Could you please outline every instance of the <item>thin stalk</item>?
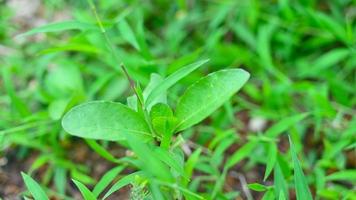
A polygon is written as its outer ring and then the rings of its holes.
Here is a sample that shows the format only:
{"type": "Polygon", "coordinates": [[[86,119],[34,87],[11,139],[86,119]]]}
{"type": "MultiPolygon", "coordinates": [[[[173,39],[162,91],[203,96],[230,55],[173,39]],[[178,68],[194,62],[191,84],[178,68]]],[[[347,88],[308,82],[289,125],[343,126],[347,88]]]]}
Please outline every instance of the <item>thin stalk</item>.
{"type": "Polygon", "coordinates": [[[102,21],[99,16],[95,5],[92,0],[87,0],[87,2],[89,5],[95,17],[97,23],[100,29],[100,30],[103,35],[105,39],[106,45],[117,63],[121,63],[120,66],[120,67],[123,71],[130,84],[131,89],[132,89],[137,97],[138,100],[142,107],[144,106],[144,105],[139,96],[135,88],[135,84],[134,82],[129,75],[124,65],[121,61],[119,57],[116,53],[114,47],[114,46],[103,25],[102,21]]]}

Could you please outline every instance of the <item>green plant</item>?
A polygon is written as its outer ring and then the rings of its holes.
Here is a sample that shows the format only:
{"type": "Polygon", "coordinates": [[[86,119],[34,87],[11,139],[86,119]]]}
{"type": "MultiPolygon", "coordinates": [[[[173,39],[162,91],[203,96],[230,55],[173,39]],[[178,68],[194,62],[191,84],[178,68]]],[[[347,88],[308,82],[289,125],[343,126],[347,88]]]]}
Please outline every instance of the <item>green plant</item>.
{"type": "Polygon", "coordinates": [[[120,198],[122,194],[133,199],[151,198],[154,192],[175,194],[178,199],[191,192],[209,200],[256,199],[326,199],[330,200],[355,199],[355,167],[354,163],[356,123],[355,66],[356,16],[354,12],[354,0],[319,1],[315,0],[300,1],[280,0],[274,2],[253,0],[195,1],[178,0],[170,1],[138,1],[98,0],[88,1],[91,12],[86,1],[43,1],[33,15],[18,21],[18,14],[25,14],[23,6],[9,6],[15,1],[9,0],[0,2],[0,196],[6,199],[20,198],[56,198],[70,200],[81,192],[87,199],[120,198]],[[207,74],[227,67],[242,68],[253,74],[241,91],[202,121],[184,130],[200,118],[193,117],[179,125],[178,116],[186,115],[183,108],[178,112],[178,102],[185,88],[207,74]],[[101,139],[91,132],[92,139],[79,139],[67,133],[61,125],[61,118],[74,106],[99,99],[106,101],[99,104],[119,119],[106,118],[105,125],[114,124],[121,129],[123,116],[133,116],[132,123],[145,121],[146,126],[136,126],[146,134],[132,134],[113,131],[113,135],[103,134],[101,139]],[[154,166],[145,166],[147,155],[153,155],[154,166]],[[25,184],[20,182],[21,170],[29,175],[23,177],[25,184]],[[133,142],[143,148],[131,148],[133,142]],[[37,27],[23,34],[21,33],[31,27],[37,27]],[[36,28],[46,20],[48,24],[36,28]],[[126,135],[134,137],[130,143],[126,135]],[[125,102],[124,104],[104,102],[125,102]]]}
{"type": "MultiPolygon", "coordinates": [[[[86,103],[73,108],[65,115],[62,121],[63,128],[69,133],[83,138],[116,141],[133,151],[134,156],[128,157],[128,161],[119,161],[135,166],[140,178],[147,182],[146,186],[149,191],[148,196],[152,199],[171,199],[184,197],[187,199],[204,198],[186,189],[186,181],[191,179],[191,175],[187,174],[184,169],[186,164],[177,144],[181,141],[173,138],[176,134],[200,122],[223,104],[247,82],[249,75],[246,71],[239,69],[227,69],[212,73],[202,78],[188,88],[178,102],[174,113],[165,102],[167,89],[177,81],[185,76],[180,70],[158,83],[152,78],[149,85],[155,85],[151,90],[148,86],[142,93],[139,86],[133,86],[137,96],[128,99],[129,106],[117,102],[95,101],[86,103]]],[[[193,68],[198,64],[192,64],[182,70],[193,68]]],[[[133,193],[138,193],[135,188],[133,193]]],[[[197,62],[200,66],[203,62],[197,62]]]]}

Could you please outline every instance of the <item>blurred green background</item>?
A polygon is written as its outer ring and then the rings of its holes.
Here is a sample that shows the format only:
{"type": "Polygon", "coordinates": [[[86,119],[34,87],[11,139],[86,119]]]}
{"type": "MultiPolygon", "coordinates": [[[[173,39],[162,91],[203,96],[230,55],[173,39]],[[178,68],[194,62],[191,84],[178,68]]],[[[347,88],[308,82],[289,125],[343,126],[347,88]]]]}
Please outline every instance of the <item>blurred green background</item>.
{"type": "MultiPolygon", "coordinates": [[[[0,0],[0,197],[15,199],[25,190],[20,175],[21,171],[29,172],[55,196],[72,196],[78,195],[69,179],[74,178],[88,185],[92,184],[114,164],[99,157],[83,140],[69,136],[61,128],[60,119],[65,112],[75,105],[90,100],[108,100],[126,102],[126,97],[132,94],[128,82],[118,66],[123,62],[133,79],[143,86],[147,86],[151,72],[166,76],[186,65],[203,58],[209,58],[210,62],[181,81],[168,92],[169,104],[173,106],[186,87],[207,73],[225,68],[240,67],[250,72],[251,78],[240,92],[202,124],[182,133],[185,139],[214,152],[215,157],[202,156],[196,171],[197,175],[210,174],[217,181],[224,159],[252,138],[263,139],[267,129],[281,121],[280,126],[286,123],[283,119],[303,113],[310,113],[305,119],[289,125],[287,133],[292,137],[313,195],[318,199],[355,199],[356,135],[356,0],[331,0],[327,1],[305,0],[296,1],[292,0],[235,0],[174,0],[127,1],[105,0],[95,1],[99,15],[119,57],[113,58],[105,44],[105,40],[86,1],[69,0],[65,1],[55,0],[0,0]],[[60,21],[68,21],[46,33],[18,35],[39,26],[60,21]],[[331,173],[339,173],[337,178],[329,178],[331,173]]],[[[233,169],[248,183],[275,184],[276,180],[271,177],[263,182],[265,166],[268,161],[268,148],[262,145],[233,169]]],[[[231,174],[216,199],[261,199],[264,193],[242,188],[245,183],[231,174]]],[[[278,137],[279,157],[285,165],[290,165],[288,138],[285,134],[278,137]]],[[[124,155],[126,151],[114,144],[100,143],[117,156],[124,155]]],[[[292,176],[288,171],[283,173],[290,190],[290,199],[294,199],[292,176]]],[[[203,185],[202,193],[209,193],[213,183],[195,179],[196,185],[203,185]]]]}

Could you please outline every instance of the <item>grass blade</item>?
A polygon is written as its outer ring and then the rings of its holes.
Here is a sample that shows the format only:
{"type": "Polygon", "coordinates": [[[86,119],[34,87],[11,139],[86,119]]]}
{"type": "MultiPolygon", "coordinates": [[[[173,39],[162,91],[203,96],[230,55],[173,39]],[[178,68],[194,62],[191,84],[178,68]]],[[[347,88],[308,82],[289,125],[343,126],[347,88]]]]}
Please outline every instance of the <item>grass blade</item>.
{"type": "Polygon", "coordinates": [[[28,36],[39,33],[56,32],[58,32],[68,30],[82,30],[82,31],[90,29],[95,30],[99,30],[94,25],[82,22],[72,20],[70,21],[66,21],[48,24],[33,29],[27,32],[21,34],[16,37],[21,37],[28,36]]]}
{"type": "Polygon", "coordinates": [[[294,172],[294,176],[295,188],[296,192],[297,200],[313,200],[312,195],[309,189],[307,181],[305,177],[302,169],[298,159],[297,154],[294,148],[293,142],[292,141],[290,137],[289,139],[293,163],[294,172]]]}
{"type": "Polygon", "coordinates": [[[72,181],[73,181],[80,191],[84,199],[85,200],[96,200],[96,198],[94,194],[83,184],[80,182],[73,179],[72,181]]]}
{"type": "Polygon", "coordinates": [[[119,166],[110,170],[103,175],[103,176],[95,186],[93,190],[93,193],[95,197],[98,197],[103,190],[113,181],[116,177],[125,167],[123,166],[119,166]]]}
{"type": "Polygon", "coordinates": [[[48,200],[48,198],[46,194],[38,183],[28,175],[22,172],[21,173],[21,174],[27,188],[32,195],[35,200],[48,200]]]}

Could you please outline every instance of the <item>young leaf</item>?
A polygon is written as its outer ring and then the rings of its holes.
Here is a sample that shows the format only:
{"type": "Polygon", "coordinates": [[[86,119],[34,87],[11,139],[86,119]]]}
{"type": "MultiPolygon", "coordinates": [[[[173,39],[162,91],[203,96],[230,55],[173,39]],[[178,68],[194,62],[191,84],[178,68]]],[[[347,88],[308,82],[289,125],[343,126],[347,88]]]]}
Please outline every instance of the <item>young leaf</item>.
{"type": "Polygon", "coordinates": [[[156,133],[160,136],[162,136],[161,146],[167,149],[168,149],[173,133],[177,120],[173,115],[173,111],[171,109],[168,105],[162,103],[158,103],[152,107],[151,112],[150,110],[150,115],[152,126],[155,132],[156,133]]]}
{"type": "Polygon", "coordinates": [[[183,130],[199,122],[208,116],[218,108],[243,86],[249,78],[249,73],[241,69],[227,69],[212,73],[205,77],[201,79],[189,87],[180,99],[177,106],[176,111],[176,116],[179,121],[176,130],[179,131],[183,130]]]}
{"type": "Polygon", "coordinates": [[[70,30],[75,29],[84,31],[85,30],[91,29],[98,30],[98,28],[94,25],[82,22],[71,20],[73,21],[66,21],[48,24],[33,29],[27,32],[23,33],[17,36],[20,37],[27,36],[39,33],[53,32],[57,32],[66,30],[70,30]]]}
{"type": "Polygon", "coordinates": [[[62,120],[62,125],[65,131],[72,135],[85,138],[107,140],[115,141],[124,139],[124,134],[134,134],[143,139],[150,138],[150,132],[147,124],[143,118],[137,113],[126,106],[120,103],[104,101],[92,101],[94,102],[85,103],[75,107],[66,114],[62,120]]]}
{"type": "Polygon", "coordinates": [[[293,161],[294,175],[295,188],[296,192],[297,200],[311,200],[313,199],[310,191],[308,187],[308,184],[301,167],[298,159],[297,154],[294,148],[291,138],[289,138],[291,150],[292,157],[293,161]]]}
{"type": "Polygon", "coordinates": [[[96,198],[94,194],[83,184],[80,182],[73,179],[73,181],[80,191],[84,199],[85,200],[96,200],[96,198]]]}
{"type": "Polygon", "coordinates": [[[153,102],[163,93],[177,82],[198,68],[210,60],[207,59],[205,60],[198,61],[194,63],[193,63],[182,68],[169,76],[165,79],[153,89],[152,90],[152,91],[148,96],[146,100],[146,106],[148,106],[153,102]]]}
{"type": "Polygon", "coordinates": [[[34,180],[28,175],[22,172],[21,173],[21,174],[27,188],[32,195],[35,200],[48,200],[48,198],[46,194],[38,183],[34,180]]]}

